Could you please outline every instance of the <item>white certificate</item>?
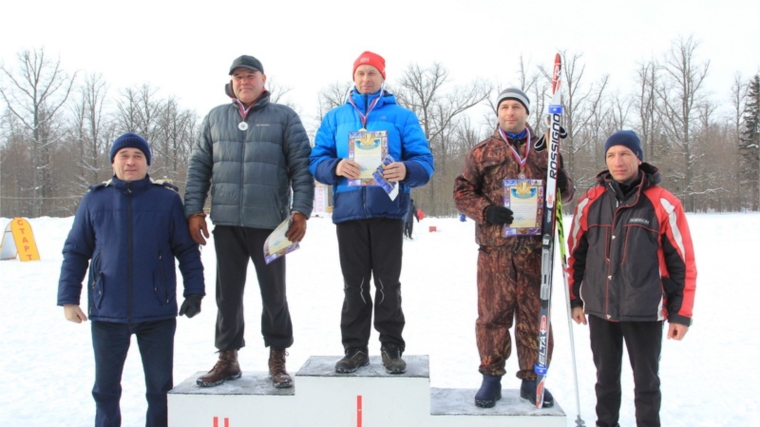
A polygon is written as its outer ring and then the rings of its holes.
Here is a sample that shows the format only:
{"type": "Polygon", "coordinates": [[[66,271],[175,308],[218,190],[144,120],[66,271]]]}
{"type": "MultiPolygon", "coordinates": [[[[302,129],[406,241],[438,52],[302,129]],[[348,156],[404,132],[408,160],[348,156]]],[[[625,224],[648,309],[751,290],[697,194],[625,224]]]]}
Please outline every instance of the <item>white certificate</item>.
{"type": "Polygon", "coordinates": [[[373,175],[377,168],[382,164],[383,160],[388,154],[387,139],[387,131],[365,131],[349,132],[349,158],[359,164],[361,168],[359,179],[348,180],[349,186],[374,186],[378,185],[373,175]]]}
{"type": "Polygon", "coordinates": [[[290,217],[278,225],[267,238],[263,247],[266,265],[270,263],[276,259],[296,250],[300,247],[299,243],[289,241],[285,235],[289,228],[292,218],[290,217]]]}
{"type": "Polygon", "coordinates": [[[505,226],[505,236],[530,235],[540,235],[543,215],[544,193],[543,179],[514,179],[512,180],[504,180],[504,206],[513,211],[513,221],[509,226],[505,226]]]}

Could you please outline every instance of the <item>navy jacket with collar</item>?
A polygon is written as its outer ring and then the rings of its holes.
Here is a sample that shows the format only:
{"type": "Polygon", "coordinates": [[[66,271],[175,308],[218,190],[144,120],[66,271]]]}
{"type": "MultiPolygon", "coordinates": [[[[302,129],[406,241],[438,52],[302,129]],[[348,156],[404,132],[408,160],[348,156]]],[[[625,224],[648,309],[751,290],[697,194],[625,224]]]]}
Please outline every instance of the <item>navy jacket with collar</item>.
{"type": "Polygon", "coordinates": [[[79,305],[82,283],[89,266],[87,315],[91,320],[130,323],[169,319],[177,315],[175,256],[179,261],[179,267],[184,280],[184,295],[205,295],[203,272],[198,245],[190,237],[180,198],[174,186],[151,181],[149,177],[139,181],[127,182],[114,178],[109,181],[92,187],[80,203],[70,232],[63,248],[63,260],[58,292],[58,305],[73,304],[79,305]]]}

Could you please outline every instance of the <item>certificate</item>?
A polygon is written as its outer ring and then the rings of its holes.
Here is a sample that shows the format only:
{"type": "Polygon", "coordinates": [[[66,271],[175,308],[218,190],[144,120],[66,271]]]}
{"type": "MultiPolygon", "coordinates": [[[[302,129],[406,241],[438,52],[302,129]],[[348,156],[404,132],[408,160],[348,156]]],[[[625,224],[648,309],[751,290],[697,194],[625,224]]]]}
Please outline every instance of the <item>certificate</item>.
{"type": "Polygon", "coordinates": [[[285,236],[291,221],[290,217],[278,225],[267,238],[264,244],[263,248],[266,264],[268,264],[276,259],[285,255],[299,248],[299,243],[288,240],[285,236]]]}
{"type": "Polygon", "coordinates": [[[349,186],[374,186],[378,184],[373,176],[373,174],[388,154],[387,135],[387,131],[384,130],[380,131],[365,131],[349,132],[348,138],[349,158],[359,164],[361,168],[359,179],[348,179],[349,186]]]}
{"type": "Polygon", "coordinates": [[[399,190],[397,183],[388,181],[384,176],[385,168],[392,163],[394,163],[394,159],[389,155],[383,159],[383,161],[373,174],[373,176],[377,184],[381,186],[389,196],[391,200],[395,200],[398,194],[399,190]]]}
{"type": "Polygon", "coordinates": [[[505,226],[505,236],[532,235],[540,235],[542,222],[544,198],[545,198],[543,180],[541,179],[511,179],[509,180],[504,180],[504,206],[512,210],[514,220],[509,226],[505,226]]]}

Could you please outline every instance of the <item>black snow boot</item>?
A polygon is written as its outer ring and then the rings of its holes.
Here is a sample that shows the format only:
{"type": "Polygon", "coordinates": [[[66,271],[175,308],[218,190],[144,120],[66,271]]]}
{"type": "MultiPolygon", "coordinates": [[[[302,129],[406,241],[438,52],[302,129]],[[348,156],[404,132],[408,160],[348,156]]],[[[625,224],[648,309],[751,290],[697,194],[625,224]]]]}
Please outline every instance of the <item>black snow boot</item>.
{"type": "Polygon", "coordinates": [[[369,363],[368,351],[366,347],[362,348],[354,347],[350,347],[345,350],[345,356],[336,363],[335,369],[337,373],[353,373],[360,367],[367,366],[369,363]]]}
{"type": "Polygon", "coordinates": [[[483,374],[483,381],[481,386],[475,396],[475,404],[477,407],[488,408],[494,407],[497,400],[500,400],[502,396],[501,389],[501,376],[492,376],[483,374]]]}
{"type": "MultiPolygon", "coordinates": [[[[536,404],[536,396],[537,380],[527,380],[523,379],[521,385],[520,392],[521,398],[525,399],[529,401],[534,405],[536,404]]],[[[544,389],[544,395],[543,408],[550,408],[554,406],[554,401],[552,395],[548,389],[544,389]]]]}
{"type": "Polygon", "coordinates": [[[387,373],[392,374],[401,374],[406,372],[406,363],[402,358],[402,351],[398,345],[389,343],[384,343],[381,347],[381,351],[382,361],[387,373]]]}

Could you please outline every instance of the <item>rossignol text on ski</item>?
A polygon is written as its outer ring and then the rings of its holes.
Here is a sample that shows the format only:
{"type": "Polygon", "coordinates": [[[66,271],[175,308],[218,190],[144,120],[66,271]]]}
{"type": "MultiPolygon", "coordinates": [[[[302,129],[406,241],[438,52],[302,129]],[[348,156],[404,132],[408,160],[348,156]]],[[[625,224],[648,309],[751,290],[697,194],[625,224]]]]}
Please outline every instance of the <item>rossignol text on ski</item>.
{"type": "Polygon", "coordinates": [[[543,408],[544,394],[544,386],[548,368],[548,345],[550,325],[550,303],[552,287],[552,275],[554,263],[554,245],[556,225],[555,209],[558,196],[557,185],[557,174],[559,169],[560,157],[559,151],[561,128],[560,124],[562,111],[560,89],[561,58],[559,52],[555,57],[552,80],[552,99],[548,109],[549,121],[548,137],[549,145],[546,187],[543,210],[541,276],[538,348],[538,359],[534,368],[537,375],[536,400],[536,408],[543,408]]]}

